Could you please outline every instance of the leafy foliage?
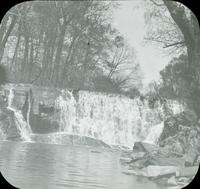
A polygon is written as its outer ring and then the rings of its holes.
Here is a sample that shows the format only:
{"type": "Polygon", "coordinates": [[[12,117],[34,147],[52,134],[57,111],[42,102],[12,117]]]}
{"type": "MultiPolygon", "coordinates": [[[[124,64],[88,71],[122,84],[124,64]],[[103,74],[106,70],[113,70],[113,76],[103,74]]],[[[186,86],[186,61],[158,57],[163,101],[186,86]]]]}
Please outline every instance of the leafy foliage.
{"type": "Polygon", "coordinates": [[[154,0],[150,0],[151,6],[153,6],[152,13],[147,15],[148,18],[150,18],[149,26],[152,26],[152,22],[162,20],[163,25],[150,28],[148,35],[148,40],[164,45],[163,47],[167,49],[171,49],[171,54],[178,56],[178,57],[173,59],[170,63],[164,70],[160,72],[162,79],[162,84],[159,89],[159,94],[164,96],[167,98],[179,99],[182,101],[191,109],[196,113],[198,118],[200,118],[200,78],[200,66],[199,62],[200,58],[200,30],[199,25],[197,19],[193,13],[186,7],[182,4],[177,2],[169,1],[159,1],[162,3],[158,3],[154,0]]]}
{"type": "MultiPolygon", "coordinates": [[[[7,67],[10,73],[8,77],[13,82],[33,83],[39,85],[52,86],[62,88],[67,87],[74,88],[95,89],[94,79],[99,77],[103,78],[106,74],[110,78],[105,81],[114,87],[111,91],[117,91],[114,88],[118,85],[120,91],[123,90],[122,86],[116,78],[123,78],[123,84],[130,83],[129,78],[141,71],[135,67],[136,63],[135,51],[131,49],[123,37],[112,25],[112,11],[119,5],[115,2],[99,1],[58,1],[38,2],[26,2],[16,6],[7,13],[6,18],[8,18],[1,27],[1,30],[5,32],[6,39],[1,40],[5,42],[5,46],[0,54],[1,63],[7,67]]],[[[133,82],[129,86],[134,88],[137,82],[133,82]]],[[[104,90],[109,90],[107,86],[104,90]]],[[[140,77],[134,80],[140,80],[140,77]]]]}

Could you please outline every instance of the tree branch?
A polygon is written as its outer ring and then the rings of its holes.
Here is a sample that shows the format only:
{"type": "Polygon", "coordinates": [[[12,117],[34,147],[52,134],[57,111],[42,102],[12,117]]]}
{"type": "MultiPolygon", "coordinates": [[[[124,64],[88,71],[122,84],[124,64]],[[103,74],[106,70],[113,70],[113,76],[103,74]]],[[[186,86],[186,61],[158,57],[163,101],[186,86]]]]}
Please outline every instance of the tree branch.
{"type": "Polygon", "coordinates": [[[172,18],[177,25],[183,35],[185,39],[185,41],[187,45],[187,46],[191,44],[192,43],[193,43],[194,38],[193,40],[189,27],[190,29],[190,26],[187,19],[185,19],[186,15],[185,16],[184,9],[182,7],[180,8],[174,4],[172,4],[174,3],[168,0],[164,0],[164,4],[165,4],[172,18]]]}
{"type": "Polygon", "coordinates": [[[155,0],[150,0],[154,5],[159,6],[164,6],[164,3],[160,3],[160,4],[154,1],[155,0]]]}
{"type": "Polygon", "coordinates": [[[162,48],[166,48],[178,45],[183,44],[185,44],[185,41],[181,41],[177,42],[167,45],[166,45],[162,48]]]}

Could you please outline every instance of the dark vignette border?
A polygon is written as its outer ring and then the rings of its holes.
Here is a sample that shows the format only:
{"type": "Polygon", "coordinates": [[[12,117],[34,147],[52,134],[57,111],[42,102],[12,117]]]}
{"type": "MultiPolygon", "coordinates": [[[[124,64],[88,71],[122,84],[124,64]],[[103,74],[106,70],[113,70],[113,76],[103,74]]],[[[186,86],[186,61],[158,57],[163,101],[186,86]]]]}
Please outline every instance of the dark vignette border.
{"type": "MultiPolygon", "coordinates": [[[[200,23],[200,9],[198,5],[199,5],[198,0],[175,0],[183,4],[189,8],[195,15],[200,23]]],[[[0,23],[1,21],[8,10],[17,4],[24,2],[26,1],[20,0],[15,0],[13,1],[3,1],[3,4],[1,1],[0,14],[0,23]]],[[[183,188],[185,189],[194,188],[198,188],[196,187],[200,186],[200,166],[198,170],[198,171],[195,177],[190,184],[183,188]]],[[[1,173],[0,171],[0,188],[4,189],[5,188],[10,188],[17,189],[17,188],[8,183],[1,173]]],[[[50,1],[52,0],[48,0],[50,1]]]]}

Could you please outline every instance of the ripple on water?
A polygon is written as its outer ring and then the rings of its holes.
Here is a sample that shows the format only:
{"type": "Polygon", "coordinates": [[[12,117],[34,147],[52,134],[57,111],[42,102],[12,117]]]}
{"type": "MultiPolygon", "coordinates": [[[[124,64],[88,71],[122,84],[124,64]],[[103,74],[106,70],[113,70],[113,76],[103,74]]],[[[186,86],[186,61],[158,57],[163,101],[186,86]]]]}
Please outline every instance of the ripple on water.
{"type": "Polygon", "coordinates": [[[60,145],[54,145],[31,143],[11,142],[0,142],[0,169],[5,178],[12,184],[17,187],[27,189],[41,189],[45,188],[52,189],[62,189],[66,188],[87,189],[130,189],[135,188],[140,189],[158,189],[160,187],[154,183],[147,180],[132,176],[121,174],[122,169],[119,160],[120,153],[100,149],[68,146],[60,145]],[[102,152],[100,153],[92,153],[91,150],[97,150],[102,152]]]}

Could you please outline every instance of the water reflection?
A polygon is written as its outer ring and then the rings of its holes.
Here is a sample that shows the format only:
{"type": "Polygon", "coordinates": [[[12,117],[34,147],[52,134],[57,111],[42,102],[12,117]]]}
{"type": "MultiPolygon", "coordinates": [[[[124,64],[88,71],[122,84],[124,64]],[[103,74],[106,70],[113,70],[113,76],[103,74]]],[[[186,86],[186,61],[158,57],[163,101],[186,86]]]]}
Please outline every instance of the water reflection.
{"type": "Polygon", "coordinates": [[[0,142],[0,170],[4,177],[14,186],[24,189],[34,188],[41,189],[39,188],[58,189],[66,188],[87,189],[133,189],[131,188],[140,189],[155,189],[160,188],[155,184],[145,179],[123,174],[121,173],[122,169],[119,162],[119,152],[110,151],[101,149],[97,149],[100,153],[91,152],[96,149],[84,147],[73,147],[61,145],[56,145],[32,143],[7,142],[0,142]]]}

